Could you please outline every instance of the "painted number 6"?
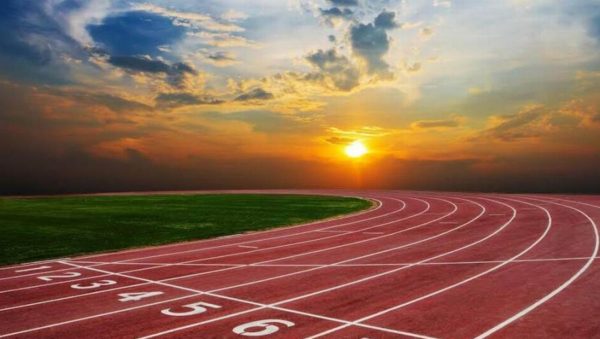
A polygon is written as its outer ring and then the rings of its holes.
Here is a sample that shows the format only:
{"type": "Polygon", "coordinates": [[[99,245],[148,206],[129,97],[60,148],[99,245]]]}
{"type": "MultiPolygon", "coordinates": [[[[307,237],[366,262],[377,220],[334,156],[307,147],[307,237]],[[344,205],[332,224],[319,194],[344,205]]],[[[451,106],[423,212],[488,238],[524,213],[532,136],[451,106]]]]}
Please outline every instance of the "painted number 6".
{"type": "Polygon", "coordinates": [[[161,313],[170,316],[190,316],[203,313],[207,311],[207,308],[215,308],[213,309],[221,308],[221,306],[208,303],[204,302],[199,302],[195,303],[189,304],[182,306],[185,308],[189,308],[191,311],[179,312],[174,312],[169,308],[161,310],[161,313]]]}
{"type": "Polygon", "coordinates": [[[233,330],[234,333],[245,336],[264,336],[272,334],[278,331],[279,327],[273,324],[279,324],[291,327],[296,325],[292,322],[284,320],[272,319],[266,319],[262,320],[251,322],[237,326],[233,330]],[[248,331],[253,328],[263,328],[259,331],[248,331]]]}

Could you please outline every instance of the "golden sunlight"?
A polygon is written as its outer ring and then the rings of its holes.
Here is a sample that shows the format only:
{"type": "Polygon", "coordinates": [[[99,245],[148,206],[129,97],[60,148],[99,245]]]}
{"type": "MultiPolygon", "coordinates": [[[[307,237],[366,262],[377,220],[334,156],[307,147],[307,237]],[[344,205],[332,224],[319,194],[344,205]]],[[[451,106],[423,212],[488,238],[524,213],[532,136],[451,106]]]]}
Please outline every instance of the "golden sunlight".
{"type": "Polygon", "coordinates": [[[357,140],[348,145],[345,149],[345,153],[348,157],[353,158],[357,158],[361,157],[367,153],[368,151],[366,147],[361,141],[357,140]]]}

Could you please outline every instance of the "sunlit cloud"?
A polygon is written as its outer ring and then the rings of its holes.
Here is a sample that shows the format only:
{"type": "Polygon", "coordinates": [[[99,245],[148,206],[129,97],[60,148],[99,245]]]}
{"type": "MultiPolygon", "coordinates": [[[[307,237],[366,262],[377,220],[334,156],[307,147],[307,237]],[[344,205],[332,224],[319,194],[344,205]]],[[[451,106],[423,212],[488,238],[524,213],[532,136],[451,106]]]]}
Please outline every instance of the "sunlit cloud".
{"type": "MultiPolygon", "coordinates": [[[[141,186],[153,181],[185,187],[186,183],[207,184],[203,176],[214,176],[243,187],[276,182],[283,188],[297,184],[344,187],[348,162],[342,148],[359,139],[369,148],[367,165],[373,187],[508,189],[528,184],[519,178],[536,174],[543,165],[545,180],[565,173],[566,163],[586,175],[598,170],[600,147],[600,11],[588,1],[490,1],[312,0],[243,2],[115,1],[5,0],[0,5],[0,28],[5,33],[0,39],[0,154],[5,160],[0,187],[18,187],[12,182],[55,182],[46,175],[64,170],[65,190],[76,188],[90,176],[104,178],[115,171],[141,186]],[[256,178],[245,178],[240,168],[256,170],[256,178]],[[451,185],[439,178],[456,178],[451,185]],[[38,171],[32,164],[45,163],[38,171]],[[32,168],[26,175],[20,168],[32,168]]],[[[574,175],[565,187],[588,188],[574,175]]],[[[600,188],[598,179],[591,187],[600,188]]]]}

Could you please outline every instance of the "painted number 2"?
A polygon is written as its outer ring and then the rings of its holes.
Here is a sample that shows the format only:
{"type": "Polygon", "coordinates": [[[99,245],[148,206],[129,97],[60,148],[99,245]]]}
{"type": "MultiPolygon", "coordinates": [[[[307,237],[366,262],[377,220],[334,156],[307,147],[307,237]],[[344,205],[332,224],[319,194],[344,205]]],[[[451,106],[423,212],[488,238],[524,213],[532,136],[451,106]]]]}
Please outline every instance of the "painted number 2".
{"type": "Polygon", "coordinates": [[[160,312],[165,315],[179,317],[184,316],[190,316],[203,313],[207,311],[207,308],[212,308],[214,309],[221,308],[221,306],[208,303],[204,302],[196,302],[198,303],[187,304],[182,307],[189,309],[189,311],[177,312],[172,311],[170,308],[164,309],[160,312]]]}
{"type": "Polygon", "coordinates": [[[77,272],[67,272],[63,274],[52,275],[44,276],[39,276],[38,279],[49,282],[52,281],[56,279],[61,279],[72,278],[81,276],[81,273],[77,272]]]}
{"type": "Polygon", "coordinates": [[[251,322],[237,326],[233,330],[234,333],[244,336],[264,336],[272,334],[279,331],[279,327],[274,324],[279,324],[284,325],[287,327],[291,327],[295,325],[294,323],[289,321],[276,319],[265,319],[267,320],[262,320],[251,322]]]}

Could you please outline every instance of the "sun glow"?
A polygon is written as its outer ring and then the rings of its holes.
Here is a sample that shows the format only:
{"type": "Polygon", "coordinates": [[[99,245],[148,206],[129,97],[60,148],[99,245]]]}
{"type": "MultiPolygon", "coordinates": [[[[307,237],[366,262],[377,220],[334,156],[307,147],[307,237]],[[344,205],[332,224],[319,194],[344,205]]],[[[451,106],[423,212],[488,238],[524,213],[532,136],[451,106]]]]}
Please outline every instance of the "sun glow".
{"type": "Polygon", "coordinates": [[[345,149],[345,153],[348,157],[353,158],[359,158],[366,154],[368,151],[366,147],[361,141],[357,140],[348,145],[345,149]]]}

